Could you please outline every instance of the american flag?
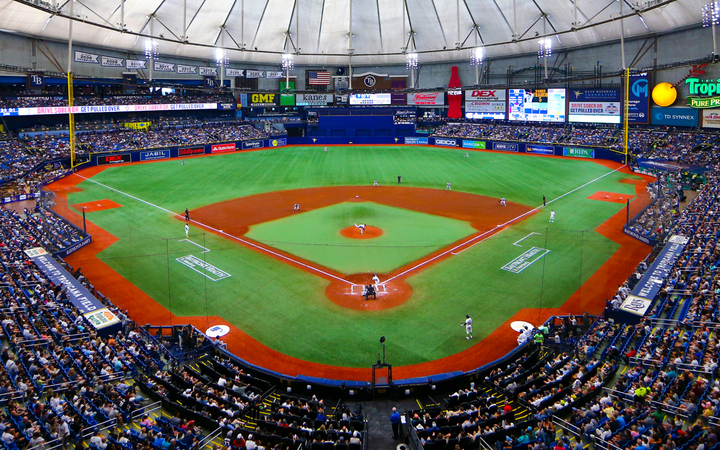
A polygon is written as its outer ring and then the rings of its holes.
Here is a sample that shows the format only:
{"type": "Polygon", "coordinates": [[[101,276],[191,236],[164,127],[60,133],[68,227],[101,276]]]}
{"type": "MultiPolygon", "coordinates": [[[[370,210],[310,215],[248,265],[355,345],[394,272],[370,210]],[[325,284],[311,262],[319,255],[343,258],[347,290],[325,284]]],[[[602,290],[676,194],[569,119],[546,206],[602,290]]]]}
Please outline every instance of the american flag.
{"type": "Polygon", "coordinates": [[[329,85],[330,83],[331,76],[330,72],[326,71],[318,72],[312,71],[308,72],[309,82],[310,85],[329,85]]]}

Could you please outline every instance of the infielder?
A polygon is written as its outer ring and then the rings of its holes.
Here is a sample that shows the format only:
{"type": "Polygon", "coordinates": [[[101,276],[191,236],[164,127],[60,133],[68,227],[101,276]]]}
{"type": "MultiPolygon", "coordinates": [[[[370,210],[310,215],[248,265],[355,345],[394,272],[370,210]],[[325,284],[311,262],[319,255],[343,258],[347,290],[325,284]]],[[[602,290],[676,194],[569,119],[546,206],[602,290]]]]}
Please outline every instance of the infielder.
{"type": "Polygon", "coordinates": [[[185,227],[185,233],[187,239],[189,236],[189,226],[186,222],[185,227]]]}
{"type": "Polygon", "coordinates": [[[555,215],[555,213],[553,209],[550,214],[550,219],[549,221],[550,223],[554,223],[555,215]]]}
{"type": "Polygon", "coordinates": [[[375,180],[373,186],[374,187],[379,187],[379,181],[377,180],[375,180]]]}
{"type": "Polygon", "coordinates": [[[466,339],[468,340],[472,338],[473,336],[472,324],[473,322],[469,315],[466,315],[466,319],[462,325],[464,325],[466,330],[466,339]]]}
{"type": "Polygon", "coordinates": [[[449,181],[446,186],[446,190],[451,191],[452,189],[451,184],[449,181]]]}
{"type": "Polygon", "coordinates": [[[503,197],[501,197],[500,202],[501,206],[506,206],[506,199],[503,197]]]}
{"type": "Polygon", "coordinates": [[[366,224],[360,223],[362,224],[354,224],[356,228],[358,228],[360,230],[361,236],[363,235],[366,227],[366,224]]]}
{"type": "Polygon", "coordinates": [[[299,203],[295,203],[293,208],[293,212],[299,212],[300,210],[300,208],[299,203]]]}

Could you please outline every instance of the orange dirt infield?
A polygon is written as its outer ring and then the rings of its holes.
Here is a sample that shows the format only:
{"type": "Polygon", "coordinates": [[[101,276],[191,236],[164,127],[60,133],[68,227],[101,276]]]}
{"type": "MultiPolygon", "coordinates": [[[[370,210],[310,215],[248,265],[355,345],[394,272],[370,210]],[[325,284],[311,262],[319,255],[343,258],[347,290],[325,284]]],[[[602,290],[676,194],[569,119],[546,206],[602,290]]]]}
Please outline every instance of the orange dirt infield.
{"type": "Polygon", "coordinates": [[[632,199],[634,196],[626,194],[613,193],[613,192],[598,191],[587,198],[592,200],[605,201],[615,203],[625,204],[628,199],[632,199]]]}
{"type": "Polygon", "coordinates": [[[75,204],[71,206],[81,212],[85,207],[85,212],[88,213],[105,210],[117,208],[124,206],[106,198],[102,200],[92,201],[84,203],[75,204]]]}
{"type": "Polygon", "coordinates": [[[352,239],[371,239],[376,238],[382,235],[383,233],[381,229],[376,227],[370,226],[366,226],[364,233],[361,234],[360,229],[354,226],[348,227],[341,230],[340,233],[344,237],[352,239]]]}
{"type": "MultiPolygon", "coordinates": [[[[322,378],[364,381],[370,381],[372,373],[370,368],[347,368],[308,362],[278,352],[264,345],[219,316],[177,317],[97,258],[97,254],[118,240],[114,236],[88,221],[88,231],[93,237],[92,243],[65,259],[75,267],[82,266],[83,272],[100,291],[108,295],[119,308],[130,310],[133,319],[139,324],[191,324],[202,330],[218,324],[228,325],[232,332],[223,338],[230,350],[247,362],[291,376],[306,375],[322,378]]],[[[596,315],[604,309],[604,299],[615,294],[617,286],[625,280],[630,272],[650,251],[650,247],[622,233],[625,216],[624,210],[617,213],[595,230],[622,246],[619,250],[558,309],[523,309],[498,327],[493,333],[467,350],[444,358],[415,365],[394,367],[395,380],[426,376],[453,371],[469,371],[496,360],[515,348],[517,333],[510,329],[510,322],[522,320],[537,324],[554,314],[576,313],[581,314],[586,311],[596,315]]],[[[72,175],[52,184],[49,188],[59,193],[54,210],[77,225],[82,225],[82,217],[68,207],[67,200],[62,190],[84,182],[83,178],[72,175]]],[[[642,176],[643,182],[636,186],[636,197],[631,203],[631,215],[640,211],[650,200],[644,185],[655,178],[642,176]]],[[[92,167],[82,170],[82,176],[89,178],[102,171],[104,167],[92,167]]],[[[617,163],[599,160],[595,163],[614,169],[622,167],[617,163]]],[[[633,173],[625,166],[619,171],[629,174],[633,173]]],[[[292,209],[292,203],[281,203],[284,208],[292,209]]],[[[381,281],[387,279],[381,274],[381,281]]]]}

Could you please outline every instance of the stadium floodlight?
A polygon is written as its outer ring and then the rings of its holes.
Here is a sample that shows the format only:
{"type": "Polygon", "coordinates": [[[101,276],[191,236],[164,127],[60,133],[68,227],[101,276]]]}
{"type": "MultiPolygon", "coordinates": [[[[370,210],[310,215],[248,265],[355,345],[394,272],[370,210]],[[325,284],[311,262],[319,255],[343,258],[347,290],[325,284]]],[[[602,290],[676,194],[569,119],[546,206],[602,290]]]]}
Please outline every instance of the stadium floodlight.
{"type": "Polygon", "coordinates": [[[416,53],[408,53],[406,56],[406,68],[412,70],[417,69],[419,66],[419,61],[418,54],[416,53]]]}
{"type": "Polygon", "coordinates": [[[147,59],[157,60],[159,56],[158,47],[158,43],[154,39],[150,39],[145,42],[145,55],[147,59]]]}
{"type": "Polygon", "coordinates": [[[702,7],[702,19],[703,27],[707,27],[720,24],[720,2],[716,1],[707,4],[702,7]]]}
{"type": "Polygon", "coordinates": [[[294,55],[289,53],[287,53],[282,55],[282,69],[286,71],[288,70],[292,70],[294,67],[294,55]]]}
{"type": "Polygon", "coordinates": [[[216,48],[214,52],[215,54],[216,65],[223,67],[227,67],[229,64],[229,56],[227,51],[221,48],[216,48]]]}
{"type": "Polygon", "coordinates": [[[552,54],[552,42],[550,38],[543,38],[538,43],[538,58],[549,58],[552,54]]]}
{"type": "Polygon", "coordinates": [[[482,47],[477,47],[471,50],[471,65],[475,66],[476,65],[480,65],[483,63],[484,53],[484,48],[482,47]]]}

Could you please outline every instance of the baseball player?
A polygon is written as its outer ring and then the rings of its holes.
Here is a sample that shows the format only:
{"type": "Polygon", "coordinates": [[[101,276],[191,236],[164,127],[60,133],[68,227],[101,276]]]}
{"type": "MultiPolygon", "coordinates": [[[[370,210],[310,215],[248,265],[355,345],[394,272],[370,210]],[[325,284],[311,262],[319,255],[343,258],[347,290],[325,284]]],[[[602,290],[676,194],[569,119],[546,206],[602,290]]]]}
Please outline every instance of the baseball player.
{"type": "Polygon", "coordinates": [[[376,290],[377,290],[379,283],[380,285],[380,280],[377,274],[374,274],[372,278],[372,280],[375,286],[376,290]]]}
{"type": "Polygon", "coordinates": [[[377,180],[375,180],[373,186],[374,187],[379,187],[379,181],[377,180]]]}
{"type": "Polygon", "coordinates": [[[185,227],[185,233],[187,239],[189,236],[189,226],[186,222],[185,227]]]}
{"type": "Polygon", "coordinates": [[[184,160],[185,159],[181,160],[181,165],[184,165],[184,160]]]}
{"type": "Polygon", "coordinates": [[[449,181],[446,186],[446,190],[451,191],[452,191],[451,183],[449,181]]]}
{"type": "Polygon", "coordinates": [[[362,224],[354,224],[356,228],[358,228],[360,230],[361,236],[363,235],[366,227],[366,224],[360,223],[362,224]]]}
{"type": "Polygon", "coordinates": [[[327,153],[328,149],[326,145],[324,148],[324,152],[327,153]]]}
{"type": "Polygon", "coordinates": [[[473,336],[472,324],[473,322],[469,315],[466,315],[466,318],[463,324],[461,324],[465,327],[466,333],[466,340],[470,340],[473,336]]]}
{"type": "Polygon", "coordinates": [[[295,203],[293,208],[293,212],[299,212],[300,210],[300,208],[299,203],[295,203]]]}
{"type": "Polygon", "coordinates": [[[465,158],[469,158],[469,152],[466,152],[464,156],[465,158]]]}
{"type": "Polygon", "coordinates": [[[551,210],[550,217],[549,223],[550,221],[550,223],[554,223],[555,215],[555,214],[554,210],[551,210]]]}
{"type": "Polygon", "coordinates": [[[500,202],[501,206],[506,206],[506,199],[503,197],[501,197],[500,202]]]}
{"type": "Polygon", "coordinates": [[[543,206],[546,206],[546,198],[544,194],[543,197],[543,206]]]}

